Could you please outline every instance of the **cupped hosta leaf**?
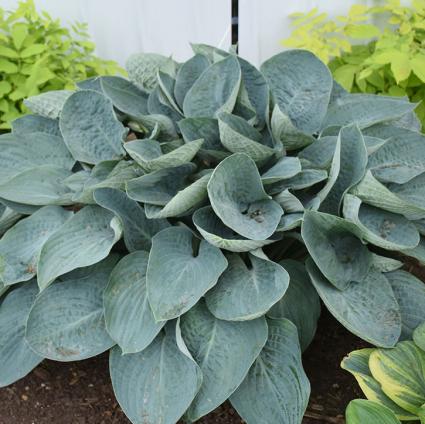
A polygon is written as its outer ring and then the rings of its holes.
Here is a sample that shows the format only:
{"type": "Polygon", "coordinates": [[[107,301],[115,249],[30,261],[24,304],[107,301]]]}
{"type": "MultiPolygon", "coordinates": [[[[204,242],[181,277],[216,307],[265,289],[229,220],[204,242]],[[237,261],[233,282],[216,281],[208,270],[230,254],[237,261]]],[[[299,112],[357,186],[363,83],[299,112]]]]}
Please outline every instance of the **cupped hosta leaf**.
{"type": "Polygon", "coordinates": [[[49,118],[54,119],[58,118],[63,108],[63,106],[66,101],[74,92],[67,90],[54,90],[34,96],[24,100],[24,104],[33,112],[39,115],[49,118]]]}
{"type": "Polygon", "coordinates": [[[43,245],[50,236],[61,227],[73,213],[56,206],[47,206],[42,208],[30,216],[22,220],[9,230],[4,235],[0,241],[0,279],[5,285],[9,285],[28,280],[32,278],[36,273],[37,263],[40,252],[43,245]]]}
{"type": "Polygon", "coordinates": [[[26,324],[29,312],[38,292],[37,283],[34,281],[26,283],[9,292],[2,300],[0,304],[0,387],[4,387],[15,382],[27,374],[41,362],[43,358],[31,350],[24,337],[26,324]]]}
{"type": "Polygon", "coordinates": [[[228,267],[220,277],[216,286],[211,289],[206,295],[206,302],[209,309],[216,318],[231,321],[240,321],[251,320],[263,315],[277,302],[283,297],[289,285],[289,276],[285,269],[280,265],[274,262],[255,255],[255,253],[249,253],[248,258],[250,263],[249,267],[239,255],[235,254],[227,255],[228,267]]]}
{"type": "Polygon", "coordinates": [[[218,61],[230,55],[228,54],[231,54],[219,48],[210,45],[199,43],[190,43],[192,50],[195,54],[200,54],[206,57],[209,61],[214,62],[218,61]]]}
{"type": "Polygon", "coordinates": [[[261,177],[263,184],[269,184],[277,182],[281,180],[288,179],[296,175],[301,172],[301,165],[300,160],[296,157],[291,157],[287,156],[282,158],[274,165],[261,175],[261,177]]]}
{"type": "Polygon", "coordinates": [[[147,289],[149,302],[157,321],[163,321],[177,317],[187,311],[212,287],[216,284],[219,277],[227,267],[227,261],[221,251],[204,240],[200,240],[198,250],[194,244],[198,242],[190,230],[182,227],[172,227],[161,231],[152,238],[152,248],[150,253],[147,274],[147,289]]]}
{"type": "Polygon", "coordinates": [[[418,176],[414,178],[403,184],[392,183],[388,185],[388,189],[392,192],[396,194],[398,197],[412,205],[425,210],[425,173],[423,173],[418,176]]]}
{"type": "Polygon", "coordinates": [[[262,134],[248,123],[246,120],[238,116],[223,112],[218,115],[219,130],[222,144],[231,152],[236,153],[244,153],[250,156],[254,161],[258,162],[267,159],[276,153],[275,149],[262,143],[262,134]]]}
{"type": "Polygon", "coordinates": [[[181,326],[182,336],[195,360],[200,366],[203,377],[201,388],[186,414],[186,418],[192,423],[220,405],[235,391],[245,377],[267,340],[267,326],[265,318],[261,318],[247,322],[229,322],[214,318],[202,301],[181,317],[181,326]]]}
{"type": "Polygon", "coordinates": [[[147,92],[139,88],[134,84],[124,78],[115,76],[105,76],[100,78],[101,88],[103,92],[112,102],[114,106],[122,112],[130,116],[136,117],[146,115],[148,114],[147,104],[148,96],[147,92]]]}
{"type": "Polygon", "coordinates": [[[66,144],[75,159],[79,161],[94,164],[104,160],[112,160],[122,158],[125,154],[122,144],[127,131],[125,127],[117,120],[114,113],[111,101],[101,94],[91,90],[82,90],[76,92],[69,97],[65,103],[60,118],[60,128],[66,144]]]}
{"type": "Polygon", "coordinates": [[[138,132],[149,134],[154,132],[158,132],[157,139],[161,141],[170,141],[175,140],[178,136],[174,123],[169,117],[164,115],[158,114],[151,114],[149,115],[140,116],[135,120],[129,121],[128,126],[135,131],[138,132]]]}
{"type": "Polygon", "coordinates": [[[230,398],[231,403],[241,417],[249,424],[274,424],[278,423],[299,424],[306,409],[310,392],[310,385],[301,363],[301,355],[296,327],[287,319],[272,319],[268,321],[268,341],[243,382],[230,398]]]}
{"type": "Polygon", "coordinates": [[[78,89],[85,90],[91,90],[101,92],[103,92],[101,85],[101,77],[92,77],[90,78],[76,82],[76,87],[77,85],[78,89]]]}
{"type": "Polygon", "coordinates": [[[127,182],[127,193],[129,197],[137,201],[160,206],[165,206],[177,193],[188,185],[188,177],[195,171],[196,167],[193,163],[188,163],[176,167],[158,170],[127,182]]]}
{"type": "Polygon", "coordinates": [[[231,112],[235,104],[241,80],[241,70],[237,59],[230,54],[229,56],[209,66],[201,75],[192,86],[186,94],[183,104],[184,115],[187,117],[216,117],[219,112],[224,111],[231,112]]]}
{"type": "Polygon", "coordinates": [[[272,198],[279,203],[282,207],[286,213],[294,213],[303,212],[305,208],[302,202],[293,194],[289,190],[288,188],[272,198]]]}
{"type": "MultiPolygon", "coordinates": [[[[278,182],[267,188],[268,192],[272,194],[276,194],[289,189],[292,190],[301,190],[315,185],[326,180],[328,178],[328,174],[325,170],[313,169],[305,169],[300,172],[293,177],[278,182]]],[[[265,181],[264,184],[268,184],[265,181]]]]}
{"type": "Polygon", "coordinates": [[[356,229],[355,225],[341,218],[328,214],[312,211],[305,211],[301,234],[307,248],[311,256],[320,270],[329,281],[336,287],[343,290],[350,286],[350,282],[361,282],[367,275],[372,264],[372,255],[367,248],[354,234],[356,229]]]}
{"type": "Polygon", "coordinates": [[[172,323],[166,326],[166,331],[160,333],[150,346],[140,353],[123,355],[118,345],[111,350],[109,363],[112,383],[115,395],[123,411],[133,424],[152,424],[156,423],[175,424],[188,408],[198,391],[202,381],[202,375],[201,370],[190,355],[181,337],[178,324],[172,323]]]}
{"type": "Polygon", "coordinates": [[[338,136],[341,144],[341,151],[340,170],[335,182],[323,202],[320,207],[321,211],[338,215],[340,210],[342,199],[345,193],[362,179],[365,173],[368,158],[363,136],[359,129],[356,125],[350,125],[342,128],[338,136]]]}
{"type": "Polygon", "coordinates": [[[394,346],[400,337],[401,329],[401,318],[398,304],[390,284],[383,274],[372,268],[362,282],[351,282],[344,291],[339,290],[327,281],[311,259],[307,259],[306,266],[311,280],[323,302],[334,317],[351,332],[361,338],[377,346],[388,347],[394,346]]]}
{"type": "Polygon", "coordinates": [[[29,135],[35,132],[43,133],[61,137],[58,120],[49,118],[42,116],[29,114],[16,119],[11,123],[12,129],[13,134],[21,136],[27,134],[29,135]]]}
{"type": "Polygon", "coordinates": [[[136,251],[124,257],[113,270],[104,293],[104,303],[106,327],[109,334],[118,344],[124,354],[140,352],[150,344],[166,322],[156,323],[147,299],[146,280],[146,273],[149,254],[144,251],[136,251]]]}
{"type": "Polygon", "coordinates": [[[373,262],[372,266],[379,271],[384,272],[389,272],[394,271],[403,267],[404,263],[395,259],[382,256],[375,254],[373,254],[373,262]]]}
{"type": "Polygon", "coordinates": [[[303,213],[292,213],[282,216],[282,217],[276,230],[277,232],[281,232],[288,231],[297,227],[301,226],[303,219],[303,213]]]}
{"type": "Polygon", "coordinates": [[[127,249],[131,252],[141,249],[145,249],[149,250],[151,245],[151,239],[156,233],[169,226],[169,224],[166,220],[160,219],[151,220],[147,218],[143,209],[135,200],[131,199],[123,192],[119,190],[108,188],[101,188],[94,191],[94,198],[97,204],[102,207],[109,210],[113,213],[121,220],[123,227],[123,236],[127,249]]]}
{"type": "Polygon", "coordinates": [[[129,155],[147,172],[155,171],[166,168],[179,166],[189,162],[193,159],[201,147],[203,143],[202,139],[188,143],[164,155],[160,145],[157,141],[145,139],[147,140],[134,140],[125,144],[125,148],[129,155]]]}
{"type": "Polygon", "coordinates": [[[12,207],[7,206],[3,199],[1,200],[0,209],[0,235],[2,235],[20,219],[22,215],[18,212],[11,208],[12,207]]]}
{"type": "Polygon", "coordinates": [[[411,341],[404,341],[397,344],[396,348],[390,349],[377,349],[370,354],[369,363],[369,367],[373,377],[379,382],[385,394],[399,406],[412,414],[417,414],[422,406],[425,402],[425,352],[420,349],[411,341]]]}
{"type": "MultiPolygon", "coordinates": [[[[157,114],[167,116],[172,122],[176,122],[180,120],[183,116],[180,112],[177,105],[173,105],[161,89],[159,85],[149,94],[148,103],[148,110],[150,114],[157,114]]],[[[158,81],[160,81],[160,78],[158,74],[158,81]]],[[[174,81],[170,78],[170,79],[174,85],[174,81]]],[[[171,95],[168,96],[171,97],[171,95]]]]}
{"type": "Polygon", "coordinates": [[[266,240],[251,240],[241,236],[228,227],[226,227],[220,219],[215,214],[211,206],[206,206],[196,211],[193,215],[193,222],[203,237],[211,244],[217,247],[234,252],[245,252],[253,250],[275,242],[278,238],[274,237],[266,240]]]}
{"type": "Polygon", "coordinates": [[[1,197],[0,202],[12,211],[21,215],[30,215],[38,210],[42,206],[29,205],[10,201],[3,198],[2,199],[1,197]]]}
{"type": "Polygon", "coordinates": [[[375,245],[385,249],[396,250],[411,249],[418,245],[420,239],[418,230],[414,224],[401,215],[386,211],[366,204],[362,204],[361,200],[355,196],[347,194],[344,199],[343,213],[345,218],[350,220],[358,226],[359,232],[363,239],[375,245]]]}
{"type": "Polygon", "coordinates": [[[254,162],[248,155],[240,153],[231,156],[223,160],[215,169],[208,184],[208,194],[214,211],[222,221],[226,225],[244,237],[254,240],[264,240],[271,236],[276,229],[283,211],[281,207],[265,193],[258,170],[254,162]]]}
{"type": "Polygon", "coordinates": [[[29,314],[26,331],[26,339],[33,351],[49,359],[66,362],[86,359],[97,355],[109,349],[115,344],[106,331],[103,304],[103,293],[107,284],[109,275],[118,258],[113,254],[103,261],[93,266],[72,272],[58,280],[39,294],[29,314]]]}
{"type": "Polygon", "coordinates": [[[346,420],[347,424],[364,424],[368,423],[379,424],[400,424],[400,422],[392,410],[378,403],[362,399],[356,399],[349,403],[346,410],[346,420]]]}
{"type": "Polygon", "coordinates": [[[319,129],[327,109],[333,84],[331,74],[327,67],[315,56],[311,52],[300,50],[292,50],[277,54],[261,65],[261,70],[269,84],[274,102],[278,105],[282,112],[286,113],[297,128],[310,134],[319,129]]]}
{"type": "Polygon", "coordinates": [[[109,253],[112,247],[120,237],[122,232],[121,225],[115,216],[109,211],[98,206],[86,206],[78,212],[63,225],[59,230],[52,234],[42,247],[37,268],[37,277],[39,286],[41,290],[45,289],[55,278],[77,268],[86,267],[96,263],[105,258],[109,253]]]}
{"type": "Polygon", "coordinates": [[[267,316],[276,319],[286,318],[296,325],[300,341],[302,352],[306,349],[312,341],[316,331],[317,326],[317,322],[321,312],[320,299],[311,283],[308,275],[303,264],[294,260],[287,259],[280,262],[289,274],[290,278],[289,286],[284,296],[268,311],[267,316]]]}
{"type": "Polygon", "coordinates": [[[425,322],[424,322],[416,328],[413,333],[413,339],[416,345],[423,351],[425,351],[425,322]]]}

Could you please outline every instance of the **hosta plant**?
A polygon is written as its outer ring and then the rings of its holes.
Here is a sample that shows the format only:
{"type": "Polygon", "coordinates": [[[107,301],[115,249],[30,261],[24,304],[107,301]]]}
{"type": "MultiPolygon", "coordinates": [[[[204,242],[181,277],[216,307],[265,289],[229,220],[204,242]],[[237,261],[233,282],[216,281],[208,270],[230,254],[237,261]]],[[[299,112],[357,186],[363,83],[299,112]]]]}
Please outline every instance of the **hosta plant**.
{"type": "Polygon", "coordinates": [[[301,362],[301,353],[313,339],[320,310],[320,299],[337,319],[353,333],[379,347],[393,347],[425,319],[425,291],[423,285],[401,267],[393,252],[402,252],[423,261],[425,145],[413,112],[416,105],[400,98],[348,93],[335,83],[327,67],[311,53],[302,50],[286,51],[266,61],[259,70],[238,56],[204,45],[194,45],[195,56],[183,64],[155,54],[139,54],[128,59],[128,78],[103,77],[80,82],[76,91],[56,91],[26,100],[34,113],[14,121],[12,132],[0,138],[0,196],[2,204],[0,254],[1,303],[0,308],[0,386],[5,386],[24,376],[45,358],[61,361],[81,360],[110,350],[110,372],[115,395],[133,424],[175,424],[180,418],[193,423],[228,399],[247,424],[301,423],[311,390],[301,362]]]}

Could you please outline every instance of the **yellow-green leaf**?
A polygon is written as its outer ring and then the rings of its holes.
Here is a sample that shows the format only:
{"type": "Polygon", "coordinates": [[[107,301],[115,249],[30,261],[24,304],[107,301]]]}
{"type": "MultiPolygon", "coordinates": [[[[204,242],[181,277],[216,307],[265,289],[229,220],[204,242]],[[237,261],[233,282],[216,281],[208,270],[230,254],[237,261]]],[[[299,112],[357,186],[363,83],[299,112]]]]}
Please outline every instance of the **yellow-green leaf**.
{"type": "Polygon", "coordinates": [[[422,81],[425,82],[425,55],[419,54],[413,58],[410,62],[411,67],[416,76],[422,81]]]}
{"type": "Polygon", "coordinates": [[[408,54],[403,52],[398,52],[393,54],[391,62],[391,69],[393,73],[397,83],[401,82],[408,78],[411,72],[411,68],[410,59],[408,54]]]}
{"type": "Polygon", "coordinates": [[[380,32],[378,28],[374,25],[370,24],[361,24],[353,25],[355,24],[350,24],[345,27],[345,34],[350,37],[356,39],[366,39],[375,37],[379,36],[380,32]]]}
{"type": "Polygon", "coordinates": [[[4,46],[0,46],[0,56],[6,57],[9,58],[18,58],[19,56],[17,52],[11,48],[4,46]]]}
{"type": "Polygon", "coordinates": [[[346,64],[336,69],[333,74],[336,81],[341,85],[348,91],[351,91],[355,74],[357,70],[357,66],[355,65],[346,64]]]}
{"type": "Polygon", "coordinates": [[[22,23],[16,23],[12,28],[11,33],[14,45],[16,49],[20,50],[24,41],[28,34],[28,29],[26,24],[22,23]]]}
{"type": "Polygon", "coordinates": [[[0,97],[4,96],[5,94],[9,93],[12,88],[11,84],[7,81],[0,81],[0,97]]]}
{"type": "Polygon", "coordinates": [[[25,58],[36,55],[42,53],[45,49],[46,48],[45,45],[41,44],[34,44],[24,49],[20,54],[21,58],[25,58]]]}
{"type": "Polygon", "coordinates": [[[0,72],[4,72],[6,74],[16,73],[18,70],[18,68],[16,64],[6,59],[0,58],[0,72]]]}

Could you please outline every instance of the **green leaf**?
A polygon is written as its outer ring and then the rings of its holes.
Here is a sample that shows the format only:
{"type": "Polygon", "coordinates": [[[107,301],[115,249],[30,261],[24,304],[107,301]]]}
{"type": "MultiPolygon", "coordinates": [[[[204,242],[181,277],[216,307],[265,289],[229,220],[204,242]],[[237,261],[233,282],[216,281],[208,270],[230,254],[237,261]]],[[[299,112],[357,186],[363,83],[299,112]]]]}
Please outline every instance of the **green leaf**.
{"type": "Polygon", "coordinates": [[[17,72],[18,70],[18,66],[14,63],[13,62],[3,58],[0,58],[0,72],[4,72],[6,74],[13,74],[17,72]]]}
{"type": "Polygon", "coordinates": [[[7,58],[11,58],[15,59],[19,57],[18,53],[13,49],[12,48],[1,45],[0,48],[0,56],[6,57],[7,58]]]}
{"type": "Polygon", "coordinates": [[[72,91],[66,90],[58,90],[56,91],[51,91],[34,96],[24,100],[24,104],[33,112],[39,115],[49,118],[53,119],[57,119],[59,116],[67,99],[72,95],[72,91]]]}
{"type": "Polygon", "coordinates": [[[379,28],[372,24],[348,24],[344,29],[345,34],[349,37],[355,39],[366,39],[376,37],[380,35],[380,31],[379,28]]]}
{"type": "Polygon", "coordinates": [[[365,423],[384,424],[400,424],[400,422],[392,410],[384,406],[374,402],[361,399],[356,399],[349,403],[346,410],[346,420],[347,424],[361,424],[365,423]]]}
{"type": "Polygon", "coordinates": [[[28,34],[28,25],[24,23],[17,23],[13,25],[11,32],[13,42],[16,49],[20,50],[28,34]]]}
{"type": "Polygon", "coordinates": [[[415,56],[411,59],[410,64],[412,68],[413,71],[416,75],[421,81],[425,82],[425,59],[424,55],[421,53],[415,56]]]}
{"type": "Polygon", "coordinates": [[[416,345],[423,351],[425,351],[425,322],[424,322],[416,328],[413,333],[413,339],[416,345]]]}
{"type": "Polygon", "coordinates": [[[412,70],[410,60],[410,55],[407,53],[402,51],[398,51],[391,54],[391,70],[393,74],[397,84],[398,84],[402,81],[406,80],[409,76],[412,70]]]}
{"type": "Polygon", "coordinates": [[[35,43],[27,47],[20,52],[19,56],[24,59],[32,56],[41,54],[42,53],[46,50],[46,44],[41,44],[35,43]]]}
{"type": "Polygon", "coordinates": [[[335,79],[342,87],[348,91],[351,91],[353,86],[354,78],[358,70],[358,66],[350,64],[345,64],[335,69],[333,75],[335,79]]]}

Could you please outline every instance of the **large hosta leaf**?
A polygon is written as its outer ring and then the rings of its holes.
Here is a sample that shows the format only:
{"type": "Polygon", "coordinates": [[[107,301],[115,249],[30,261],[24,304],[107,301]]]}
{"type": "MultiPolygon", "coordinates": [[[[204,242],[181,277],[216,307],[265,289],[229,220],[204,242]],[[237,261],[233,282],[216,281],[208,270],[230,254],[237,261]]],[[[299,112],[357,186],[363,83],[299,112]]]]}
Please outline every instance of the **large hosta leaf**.
{"type": "Polygon", "coordinates": [[[24,100],[25,105],[33,112],[39,115],[49,118],[54,119],[58,118],[63,108],[63,106],[66,101],[74,92],[67,90],[54,90],[48,92],[37,95],[24,100]]]}
{"type": "Polygon", "coordinates": [[[262,64],[261,69],[269,84],[273,99],[282,112],[286,113],[297,128],[311,134],[318,130],[326,113],[332,88],[332,76],[326,66],[310,52],[299,50],[292,50],[277,54],[262,64]]]}
{"type": "Polygon", "coordinates": [[[304,241],[309,252],[319,269],[330,282],[336,287],[340,289],[344,289],[348,287],[351,282],[361,282],[368,273],[372,263],[372,255],[364,244],[354,235],[356,229],[355,225],[341,218],[328,214],[312,211],[305,211],[301,234],[304,241]]]}
{"type": "Polygon", "coordinates": [[[48,134],[61,137],[58,120],[45,117],[37,115],[33,115],[29,114],[21,117],[11,122],[12,129],[13,135],[19,135],[32,134],[36,132],[48,134]]]}
{"type": "Polygon", "coordinates": [[[261,177],[263,184],[269,184],[277,182],[281,180],[289,179],[301,172],[301,165],[300,160],[296,157],[291,157],[287,156],[282,158],[274,165],[261,175],[261,177]]]}
{"type": "Polygon", "coordinates": [[[267,313],[268,317],[277,319],[286,318],[295,324],[297,328],[302,352],[309,346],[316,332],[317,322],[321,312],[320,299],[311,283],[308,275],[303,264],[294,260],[289,259],[279,262],[289,274],[290,278],[289,287],[285,294],[267,313]]]}
{"type": "Polygon", "coordinates": [[[361,338],[375,345],[385,347],[393,347],[398,340],[401,332],[401,318],[398,304],[390,284],[383,274],[372,268],[362,282],[351,282],[344,291],[337,289],[324,278],[312,260],[308,259],[306,264],[311,280],[323,302],[334,317],[351,332],[361,338]]]}
{"type": "Polygon", "coordinates": [[[149,254],[144,251],[136,251],[124,257],[113,270],[104,293],[105,318],[107,331],[118,344],[122,350],[123,354],[136,353],[143,350],[152,342],[163,326],[165,322],[156,323],[147,298],[146,279],[146,273],[149,254]]]}
{"type": "Polygon", "coordinates": [[[82,90],[76,92],[69,97],[65,103],[60,118],[60,128],[66,144],[75,159],[85,163],[95,164],[101,161],[118,159],[122,158],[125,154],[122,144],[127,131],[123,125],[116,119],[113,109],[111,101],[101,94],[91,90],[82,90]]]}
{"type": "Polygon", "coordinates": [[[244,420],[249,424],[274,424],[279,423],[296,424],[300,423],[306,409],[310,392],[310,385],[301,363],[301,355],[296,327],[287,319],[270,319],[268,323],[269,336],[265,346],[245,379],[230,399],[233,406],[244,420]]]}
{"type": "Polygon", "coordinates": [[[61,278],[38,295],[29,315],[26,331],[26,339],[32,349],[39,354],[47,358],[65,362],[86,359],[104,352],[115,344],[106,331],[103,306],[103,293],[108,281],[109,276],[118,258],[113,254],[103,261],[93,266],[74,271],[61,278]]]}
{"type": "Polygon", "coordinates": [[[37,283],[34,281],[26,283],[9,292],[0,303],[0,388],[13,383],[26,375],[41,362],[43,358],[31,350],[24,337],[26,323],[30,309],[35,299],[38,292],[37,283]]]}
{"type": "Polygon", "coordinates": [[[28,280],[32,278],[36,273],[37,263],[40,252],[43,245],[50,236],[61,227],[73,213],[56,206],[47,206],[42,208],[30,216],[20,221],[8,231],[4,235],[0,241],[0,279],[5,285],[9,285],[28,280]]]}
{"type": "Polygon", "coordinates": [[[347,424],[364,424],[368,423],[379,424],[400,424],[400,422],[392,410],[378,403],[361,399],[357,399],[350,402],[346,410],[346,420],[347,424]]]}
{"type": "Polygon", "coordinates": [[[202,380],[201,371],[188,352],[181,338],[179,327],[176,328],[176,334],[174,334],[174,323],[166,327],[165,335],[162,331],[151,345],[146,348],[143,352],[132,354],[123,355],[119,347],[112,348],[110,355],[110,371],[113,388],[117,399],[124,412],[133,424],[175,424],[187,409],[198,391],[202,380]]]}
{"type": "Polygon", "coordinates": [[[216,284],[219,277],[227,267],[227,261],[221,251],[204,240],[200,241],[197,250],[196,245],[199,241],[193,239],[194,235],[189,229],[182,227],[172,227],[163,230],[152,238],[152,248],[150,253],[147,274],[147,288],[149,302],[157,321],[163,321],[177,317],[190,309],[210,288],[216,284]]]}
{"type": "Polygon", "coordinates": [[[229,263],[228,267],[220,277],[216,286],[211,289],[206,295],[206,302],[209,309],[216,318],[231,321],[239,321],[250,320],[264,315],[285,293],[288,287],[289,281],[289,275],[281,265],[257,255],[253,252],[248,254],[250,264],[249,268],[239,255],[235,254],[228,255],[227,258],[229,263]]]}
{"type": "Polygon", "coordinates": [[[423,173],[418,176],[414,178],[403,184],[392,183],[388,185],[389,190],[396,194],[399,197],[410,204],[418,207],[425,210],[425,173],[423,173]]]}
{"type": "Polygon", "coordinates": [[[208,184],[208,194],[214,211],[222,221],[226,225],[244,237],[255,240],[264,240],[271,236],[276,229],[283,211],[281,207],[265,193],[258,170],[253,160],[247,155],[241,153],[232,155],[221,162],[214,171],[208,184]]]}
{"type": "Polygon", "coordinates": [[[418,347],[424,351],[425,351],[425,322],[424,322],[416,328],[413,333],[413,339],[415,343],[418,347]]]}
{"type": "Polygon", "coordinates": [[[248,372],[267,340],[267,327],[265,318],[240,323],[223,321],[214,317],[201,301],[198,305],[193,308],[181,318],[181,324],[182,336],[195,360],[201,368],[203,379],[201,387],[186,415],[190,422],[195,421],[221,404],[236,390],[248,372]]]}
{"type": "Polygon", "coordinates": [[[85,267],[96,263],[105,258],[109,253],[112,247],[120,237],[122,231],[120,223],[112,213],[98,206],[86,206],[71,218],[57,231],[46,241],[41,250],[37,271],[38,275],[38,283],[41,290],[45,289],[55,278],[77,268],[85,267]]]}

